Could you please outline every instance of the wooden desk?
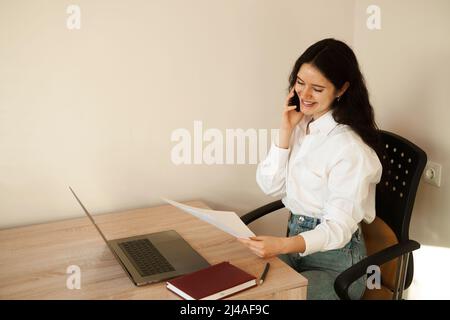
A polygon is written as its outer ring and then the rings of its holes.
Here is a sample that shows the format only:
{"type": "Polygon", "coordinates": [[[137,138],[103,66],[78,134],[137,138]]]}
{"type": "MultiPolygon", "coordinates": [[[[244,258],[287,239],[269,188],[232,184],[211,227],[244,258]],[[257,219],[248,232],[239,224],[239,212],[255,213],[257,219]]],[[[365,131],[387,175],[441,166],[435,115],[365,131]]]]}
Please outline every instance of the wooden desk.
{"type": "MultiPolygon", "coordinates": [[[[131,282],[87,217],[37,225],[1,230],[0,235],[0,299],[180,299],[166,288],[164,282],[138,287],[131,282]],[[81,270],[81,289],[67,289],[66,282],[69,276],[66,272],[69,265],[78,265],[81,270]]],[[[266,261],[254,255],[231,236],[212,226],[170,205],[156,207],[94,216],[97,223],[104,233],[107,239],[112,239],[172,229],[176,231],[211,264],[228,261],[259,278],[266,261]]],[[[306,299],[307,280],[277,258],[267,259],[272,265],[263,285],[242,292],[230,297],[230,299],[306,299]]],[[[209,208],[201,201],[191,201],[185,203],[196,207],[209,208]]]]}

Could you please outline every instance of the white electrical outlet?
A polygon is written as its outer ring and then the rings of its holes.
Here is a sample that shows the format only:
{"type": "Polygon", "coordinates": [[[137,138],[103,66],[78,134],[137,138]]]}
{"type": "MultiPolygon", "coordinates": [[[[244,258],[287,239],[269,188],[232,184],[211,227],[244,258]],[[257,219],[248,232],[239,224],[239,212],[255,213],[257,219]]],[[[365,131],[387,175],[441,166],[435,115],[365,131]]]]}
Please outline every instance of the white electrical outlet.
{"type": "Polygon", "coordinates": [[[423,175],[424,181],[430,184],[435,186],[440,187],[441,183],[441,174],[442,168],[441,164],[429,161],[426,166],[423,175]]]}

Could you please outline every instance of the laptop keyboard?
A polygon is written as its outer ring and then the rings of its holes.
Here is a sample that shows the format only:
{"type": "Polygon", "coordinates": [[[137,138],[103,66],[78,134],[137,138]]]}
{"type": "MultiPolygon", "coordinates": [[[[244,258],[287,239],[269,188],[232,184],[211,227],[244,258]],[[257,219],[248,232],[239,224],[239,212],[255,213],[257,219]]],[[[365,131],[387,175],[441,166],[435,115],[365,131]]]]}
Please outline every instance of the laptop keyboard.
{"type": "Polygon", "coordinates": [[[118,244],[126,254],[129,259],[137,269],[141,276],[143,277],[176,270],[172,266],[157,249],[148,239],[139,239],[120,243],[118,244]]]}

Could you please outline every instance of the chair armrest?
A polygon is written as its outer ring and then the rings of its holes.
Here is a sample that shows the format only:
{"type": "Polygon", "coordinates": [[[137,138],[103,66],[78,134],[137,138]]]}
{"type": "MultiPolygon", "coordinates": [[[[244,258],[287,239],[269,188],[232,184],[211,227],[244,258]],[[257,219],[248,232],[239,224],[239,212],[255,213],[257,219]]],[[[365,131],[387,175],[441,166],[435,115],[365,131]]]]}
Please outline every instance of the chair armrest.
{"type": "Polygon", "coordinates": [[[410,240],[391,246],[385,249],[365,258],[351,267],[339,274],[334,283],[334,288],[340,299],[350,300],[348,293],[348,289],[352,283],[367,273],[367,268],[372,265],[380,266],[389,261],[420,248],[420,244],[413,240],[410,240]]]}
{"type": "Polygon", "coordinates": [[[247,225],[261,217],[267,214],[285,207],[281,200],[277,200],[277,201],[272,202],[247,213],[239,218],[247,225]]]}

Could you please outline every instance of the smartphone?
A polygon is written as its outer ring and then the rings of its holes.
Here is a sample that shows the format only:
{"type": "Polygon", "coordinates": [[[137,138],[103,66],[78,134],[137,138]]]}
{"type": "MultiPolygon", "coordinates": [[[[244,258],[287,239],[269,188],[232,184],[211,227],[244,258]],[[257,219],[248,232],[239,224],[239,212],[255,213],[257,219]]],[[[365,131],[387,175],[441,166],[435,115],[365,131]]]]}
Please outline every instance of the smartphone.
{"type": "Polygon", "coordinates": [[[289,104],[287,105],[292,106],[294,105],[298,107],[295,110],[298,112],[300,112],[300,100],[295,90],[294,91],[294,96],[289,100],[289,104]]]}

